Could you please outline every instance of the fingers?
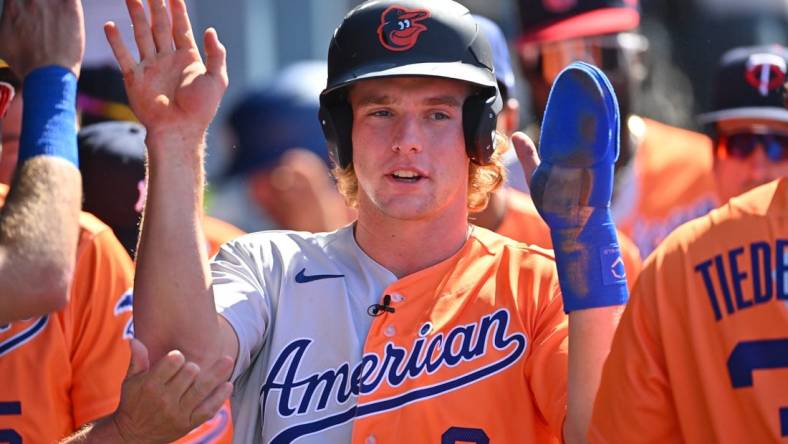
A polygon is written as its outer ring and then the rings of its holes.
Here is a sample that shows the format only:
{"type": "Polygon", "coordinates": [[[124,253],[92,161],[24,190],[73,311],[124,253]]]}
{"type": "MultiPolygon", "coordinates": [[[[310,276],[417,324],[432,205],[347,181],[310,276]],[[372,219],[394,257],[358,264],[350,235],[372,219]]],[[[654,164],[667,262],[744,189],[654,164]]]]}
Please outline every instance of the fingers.
{"type": "Polygon", "coordinates": [[[157,48],[159,53],[169,53],[173,52],[173,41],[172,26],[170,20],[169,14],[166,7],[165,0],[148,0],[151,13],[152,29],[153,39],[157,48]]]}
{"type": "Polygon", "coordinates": [[[142,342],[136,339],[132,338],[130,342],[131,354],[131,358],[127,376],[133,376],[148,370],[149,366],[149,362],[148,351],[142,342]]]}
{"type": "Polygon", "coordinates": [[[139,51],[140,60],[155,57],[156,49],[152,34],[151,33],[151,28],[149,23],[141,0],[126,0],[127,6],[132,23],[135,40],[139,51]]]}
{"type": "Polygon", "coordinates": [[[223,382],[199,405],[193,410],[190,419],[191,424],[198,425],[203,423],[214,416],[231,394],[234,386],[228,382],[223,382]]]}
{"type": "Polygon", "coordinates": [[[184,0],[170,0],[170,8],[172,16],[172,34],[176,49],[196,49],[197,47],[184,0]]]}
{"type": "Polygon", "coordinates": [[[221,81],[226,88],[228,81],[226,66],[226,49],[219,40],[215,28],[208,28],[204,35],[204,43],[206,54],[206,67],[208,75],[210,75],[221,81]]]}
{"type": "Polygon", "coordinates": [[[515,132],[512,136],[512,141],[516,153],[522,165],[529,184],[534,172],[538,166],[540,162],[536,147],[533,142],[528,136],[521,132],[515,132]]]}
{"type": "Polygon", "coordinates": [[[151,371],[149,377],[149,383],[155,387],[163,387],[180,371],[186,362],[184,355],[178,350],[171,351],[157,362],[151,371]]]}
{"type": "Polygon", "coordinates": [[[136,64],[136,62],[124,42],[114,22],[107,22],[104,26],[105,34],[115,57],[124,76],[132,72],[136,64]]]}
{"type": "Polygon", "coordinates": [[[171,390],[173,393],[177,393],[179,396],[188,390],[189,388],[194,382],[200,372],[200,368],[195,362],[186,362],[176,374],[171,378],[167,384],[167,390],[171,390]]]}
{"type": "Polygon", "coordinates": [[[210,367],[201,371],[199,375],[189,389],[185,392],[181,398],[181,406],[184,411],[192,411],[209,398],[214,395],[216,390],[221,388],[221,385],[229,379],[232,371],[233,363],[231,359],[227,357],[223,357],[218,360],[210,367]]]}

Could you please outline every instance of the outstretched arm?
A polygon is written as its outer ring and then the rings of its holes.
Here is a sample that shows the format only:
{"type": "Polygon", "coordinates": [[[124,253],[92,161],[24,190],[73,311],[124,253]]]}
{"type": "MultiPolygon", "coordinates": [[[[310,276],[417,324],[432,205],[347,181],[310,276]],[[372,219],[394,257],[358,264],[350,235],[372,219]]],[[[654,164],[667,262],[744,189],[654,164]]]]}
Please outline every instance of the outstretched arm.
{"type": "MultiPolygon", "coordinates": [[[[68,301],[68,291],[75,264],[81,202],[81,178],[77,167],[76,116],[75,108],[76,82],[80,69],[84,45],[84,31],[81,2],[77,0],[31,0],[26,2],[5,1],[0,25],[0,55],[25,85],[23,122],[21,132],[18,168],[6,202],[0,215],[0,324],[48,313],[59,309],[68,301]]],[[[1,152],[3,162],[12,162],[13,152],[1,152]]]]}
{"type": "MultiPolygon", "coordinates": [[[[601,375],[604,363],[609,353],[613,337],[624,308],[623,304],[612,306],[570,311],[569,316],[569,342],[568,399],[567,414],[564,426],[564,440],[568,443],[581,443],[586,441],[586,432],[589,427],[595,399],[601,379],[601,375]]],[[[515,133],[512,139],[513,143],[526,172],[526,177],[530,177],[539,164],[539,159],[533,142],[523,133],[515,133]]]]}
{"type": "Polygon", "coordinates": [[[615,229],[609,209],[613,180],[613,165],[618,156],[619,114],[614,92],[601,71],[587,64],[572,64],[558,76],[551,90],[541,132],[542,163],[532,142],[523,133],[515,133],[513,143],[528,178],[537,209],[550,228],[565,310],[569,316],[568,406],[563,431],[565,441],[571,443],[585,442],[603,366],[628,295],[626,278],[615,229]]]}
{"type": "Polygon", "coordinates": [[[201,365],[211,366],[221,355],[236,356],[237,340],[230,326],[216,314],[202,230],[204,171],[204,135],[215,114],[228,83],[224,49],[213,28],[205,32],[206,64],[202,59],[194,39],[184,0],[170,0],[172,22],[164,0],[149,0],[151,16],[149,22],[141,0],[126,0],[140,57],[138,63],[123,42],[115,25],[109,22],[105,26],[105,32],[121,69],[132,109],[147,131],[146,142],[148,153],[148,197],[144,213],[137,259],[134,306],[135,334],[149,348],[152,362],[156,362],[173,349],[181,350],[185,356],[201,365]]]}

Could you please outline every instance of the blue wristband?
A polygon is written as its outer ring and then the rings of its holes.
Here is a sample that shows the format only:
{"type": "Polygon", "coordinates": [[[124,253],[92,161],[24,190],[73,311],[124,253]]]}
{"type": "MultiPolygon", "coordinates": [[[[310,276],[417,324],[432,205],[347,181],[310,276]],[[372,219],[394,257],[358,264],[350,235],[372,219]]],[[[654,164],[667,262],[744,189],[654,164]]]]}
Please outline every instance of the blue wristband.
{"type": "Polygon", "coordinates": [[[533,200],[540,214],[550,228],[565,312],[625,304],[628,298],[626,275],[610,207],[614,178],[614,166],[619,154],[619,139],[620,117],[615,93],[612,86],[602,71],[592,65],[582,62],[574,62],[559,73],[552,86],[542,121],[540,156],[543,160],[534,173],[531,183],[533,200]]]}
{"type": "Polygon", "coordinates": [[[564,303],[564,309],[566,313],[577,310],[625,304],[629,295],[623,260],[617,238],[616,229],[608,209],[595,209],[592,216],[582,228],[569,228],[551,229],[551,236],[556,257],[556,262],[564,303]]]}
{"type": "Polygon", "coordinates": [[[36,156],[45,155],[63,158],[78,167],[78,156],[76,123],[76,104],[77,78],[69,69],[59,66],[48,66],[36,69],[26,76],[23,87],[24,101],[18,165],[36,156]]]}

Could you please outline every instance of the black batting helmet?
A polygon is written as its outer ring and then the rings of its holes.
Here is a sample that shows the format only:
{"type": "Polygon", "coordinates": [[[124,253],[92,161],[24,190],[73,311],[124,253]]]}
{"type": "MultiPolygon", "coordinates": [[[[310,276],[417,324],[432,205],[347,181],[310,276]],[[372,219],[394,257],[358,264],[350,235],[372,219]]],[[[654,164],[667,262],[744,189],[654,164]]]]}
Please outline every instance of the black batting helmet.
{"type": "Polygon", "coordinates": [[[494,134],[497,114],[503,107],[493,68],[492,50],[467,8],[451,0],[370,0],[351,10],[335,31],[329,46],[327,87],[320,95],[320,119],[333,161],[343,169],[352,163],[352,110],[347,99],[347,87],[358,80],[399,76],[425,76],[461,80],[478,86],[463,104],[463,123],[467,155],[477,164],[487,164],[494,150],[494,134]]]}

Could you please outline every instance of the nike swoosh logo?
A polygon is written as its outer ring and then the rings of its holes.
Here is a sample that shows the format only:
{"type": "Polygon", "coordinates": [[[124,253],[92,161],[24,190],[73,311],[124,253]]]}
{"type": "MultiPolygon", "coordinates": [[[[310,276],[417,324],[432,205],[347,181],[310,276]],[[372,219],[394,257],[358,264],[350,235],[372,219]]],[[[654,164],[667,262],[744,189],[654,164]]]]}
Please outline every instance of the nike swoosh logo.
{"type": "Polygon", "coordinates": [[[304,267],[295,277],[295,281],[298,283],[306,283],[310,282],[324,279],[339,278],[344,277],[344,275],[318,274],[319,275],[306,275],[305,273],[306,269],[304,267]]]}

